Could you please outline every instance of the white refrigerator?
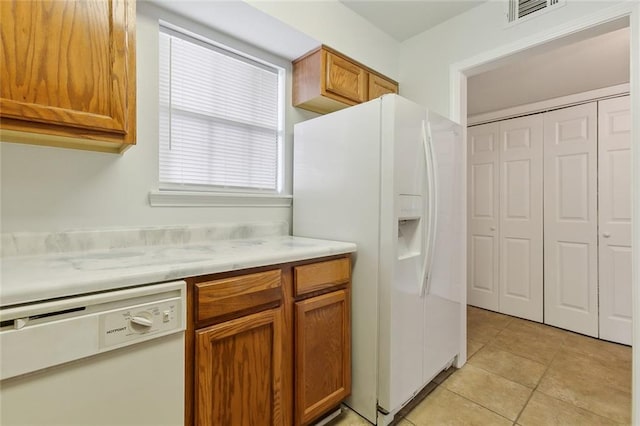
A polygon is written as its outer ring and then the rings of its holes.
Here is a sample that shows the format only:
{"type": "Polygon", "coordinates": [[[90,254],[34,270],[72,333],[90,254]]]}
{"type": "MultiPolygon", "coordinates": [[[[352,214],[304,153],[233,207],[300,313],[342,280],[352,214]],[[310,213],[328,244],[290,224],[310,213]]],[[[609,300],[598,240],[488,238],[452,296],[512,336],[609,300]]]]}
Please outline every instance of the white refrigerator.
{"type": "Polygon", "coordinates": [[[386,95],[378,99],[296,124],[294,132],[293,235],[357,242],[352,281],[352,393],[346,404],[374,424],[387,425],[412,398],[441,371],[453,363],[460,367],[464,362],[466,263],[466,195],[463,139],[460,126],[400,96],[386,95]]]}

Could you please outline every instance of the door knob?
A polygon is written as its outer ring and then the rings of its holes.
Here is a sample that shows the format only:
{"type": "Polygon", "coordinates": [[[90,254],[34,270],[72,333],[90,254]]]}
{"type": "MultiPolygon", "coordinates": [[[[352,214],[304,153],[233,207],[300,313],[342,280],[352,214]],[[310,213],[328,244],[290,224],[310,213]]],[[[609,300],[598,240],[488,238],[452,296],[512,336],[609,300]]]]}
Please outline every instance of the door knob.
{"type": "Polygon", "coordinates": [[[608,238],[612,235],[608,232],[603,232],[602,236],[605,238],[608,238]]]}

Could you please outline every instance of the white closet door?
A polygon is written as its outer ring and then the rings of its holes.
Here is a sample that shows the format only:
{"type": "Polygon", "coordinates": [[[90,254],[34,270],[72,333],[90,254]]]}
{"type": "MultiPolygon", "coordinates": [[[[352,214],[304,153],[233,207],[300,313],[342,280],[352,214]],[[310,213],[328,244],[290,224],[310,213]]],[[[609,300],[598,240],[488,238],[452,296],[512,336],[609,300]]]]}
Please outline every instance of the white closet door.
{"type": "Polygon", "coordinates": [[[497,122],[468,128],[468,194],[469,224],[468,257],[469,261],[468,274],[468,304],[479,307],[496,311],[499,307],[498,268],[498,226],[499,210],[498,163],[499,147],[497,122]]]}
{"type": "Polygon", "coordinates": [[[631,143],[630,130],[631,124],[629,96],[600,101],[598,105],[599,127],[598,133],[599,179],[599,262],[600,338],[626,344],[631,344],[632,334],[632,299],[631,210],[631,143]]]}
{"type": "Polygon", "coordinates": [[[596,102],[563,109],[544,114],[544,275],[545,323],[592,336],[598,337],[597,196],[597,143],[596,102]]]}
{"type": "Polygon", "coordinates": [[[543,119],[541,114],[503,121],[500,125],[500,237],[499,286],[500,290],[499,303],[500,312],[539,322],[543,322],[543,209],[542,202],[543,190],[542,183],[543,119]]]}

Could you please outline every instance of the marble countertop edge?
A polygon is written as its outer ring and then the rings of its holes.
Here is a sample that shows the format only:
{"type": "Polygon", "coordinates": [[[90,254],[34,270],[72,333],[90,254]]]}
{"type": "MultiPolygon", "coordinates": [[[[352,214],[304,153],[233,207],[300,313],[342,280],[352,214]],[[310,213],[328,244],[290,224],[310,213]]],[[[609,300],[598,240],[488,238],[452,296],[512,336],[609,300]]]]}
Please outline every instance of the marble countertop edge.
{"type": "Polygon", "coordinates": [[[0,306],[5,307],[58,298],[176,280],[192,277],[306,260],[355,252],[357,247],[353,243],[288,236],[278,236],[252,239],[227,240],[187,245],[171,245],[147,247],[130,247],[117,249],[30,256],[6,257],[1,259],[0,306]]]}

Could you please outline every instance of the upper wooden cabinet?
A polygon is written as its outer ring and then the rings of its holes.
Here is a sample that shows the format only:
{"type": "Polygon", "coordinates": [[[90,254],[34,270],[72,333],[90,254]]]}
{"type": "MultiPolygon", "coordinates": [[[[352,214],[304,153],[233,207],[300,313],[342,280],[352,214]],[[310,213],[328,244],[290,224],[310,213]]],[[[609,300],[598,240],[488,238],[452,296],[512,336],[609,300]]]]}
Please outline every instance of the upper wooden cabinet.
{"type": "Polygon", "coordinates": [[[2,140],[114,152],[120,152],[135,143],[136,131],[135,32],[135,0],[111,0],[89,1],[65,0],[0,0],[1,37],[0,52],[2,59],[0,79],[0,127],[2,140]]]}
{"type": "Polygon", "coordinates": [[[324,80],[326,92],[330,93],[338,97],[344,98],[345,103],[354,104],[366,101],[367,91],[367,72],[356,64],[338,55],[325,51],[326,75],[324,80]]]}
{"type": "Polygon", "coordinates": [[[388,93],[398,93],[398,87],[397,83],[391,81],[377,75],[372,74],[369,76],[368,93],[368,100],[374,99],[388,93]]]}
{"type": "Polygon", "coordinates": [[[326,46],[321,47],[307,54],[293,62],[293,102],[294,106],[320,113],[327,113],[376,98],[386,93],[398,93],[398,83],[380,74],[326,46]]]}

